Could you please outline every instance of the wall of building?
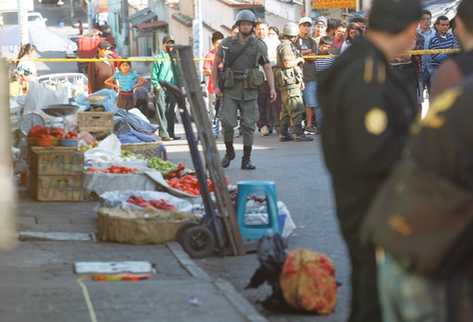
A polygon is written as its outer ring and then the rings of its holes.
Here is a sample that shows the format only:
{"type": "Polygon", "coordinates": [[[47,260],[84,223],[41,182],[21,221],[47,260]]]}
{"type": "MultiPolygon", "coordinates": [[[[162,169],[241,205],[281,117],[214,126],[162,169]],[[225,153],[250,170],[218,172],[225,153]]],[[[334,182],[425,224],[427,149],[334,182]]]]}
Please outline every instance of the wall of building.
{"type": "Polygon", "coordinates": [[[169,30],[170,34],[174,37],[177,44],[184,45],[192,45],[192,41],[193,35],[192,30],[192,26],[188,26],[172,16],[178,14],[185,15],[189,17],[193,17],[194,13],[194,7],[193,0],[180,0],[177,8],[169,7],[168,12],[169,26],[169,30]]]}
{"type": "Polygon", "coordinates": [[[300,4],[283,2],[279,0],[265,0],[265,7],[266,11],[269,15],[267,13],[267,19],[269,24],[280,25],[282,21],[298,21],[302,17],[304,10],[304,6],[300,4]],[[274,19],[274,21],[271,20],[274,19]]]}

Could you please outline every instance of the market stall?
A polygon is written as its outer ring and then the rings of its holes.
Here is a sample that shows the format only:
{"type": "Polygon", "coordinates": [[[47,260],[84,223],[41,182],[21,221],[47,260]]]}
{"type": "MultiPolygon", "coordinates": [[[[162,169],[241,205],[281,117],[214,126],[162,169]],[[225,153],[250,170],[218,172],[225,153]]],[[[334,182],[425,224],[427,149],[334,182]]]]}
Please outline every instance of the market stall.
{"type": "MultiPolygon", "coordinates": [[[[64,93],[80,93],[76,91],[65,91],[60,95],[54,90],[36,84],[30,87],[24,110],[20,126],[23,137],[22,156],[26,162],[26,181],[32,196],[39,201],[60,201],[77,202],[94,198],[100,201],[97,217],[98,240],[135,244],[158,243],[179,239],[180,231],[190,239],[197,233],[214,234],[217,243],[204,244],[211,249],[200,252],[200,256],[207,256],[216,249],[229,249],[233,255],[242,254],[235,212],[237,206],[236,188],[230,189],[233,199],[228,193],[231,183],[218,166],[219,158],[214,142],[208,141],[209,135],[200,141],[204,149],[212,152],[205,154],[205,165],[203,164],[182,92],[178,92],[180,113],[185,127],[194,169],[187,165],[174,163],[167,160],[166,152],[157,135],[158,126],[154,125],[138,109],[123,110],[116,107],[116,92],[109,90],[102,90],[87,96],[83,93],[64,99],[64,93]],[[43,98],[39,104],[34,104],[34,97],[43,98]]],[[[279,201],[276,207],[269,207],[270,200],[263,196],[248,196],[245,222],[250,225],[263,226],[272,220],[277,232],[287,237],[294,231],[295,225],[286,206],[279,201]]],[[[207,114],[194,114],[196,124],[207,124],[207,114]]],[[[190,102],[195,105],[202,102],[190,102]]]]}

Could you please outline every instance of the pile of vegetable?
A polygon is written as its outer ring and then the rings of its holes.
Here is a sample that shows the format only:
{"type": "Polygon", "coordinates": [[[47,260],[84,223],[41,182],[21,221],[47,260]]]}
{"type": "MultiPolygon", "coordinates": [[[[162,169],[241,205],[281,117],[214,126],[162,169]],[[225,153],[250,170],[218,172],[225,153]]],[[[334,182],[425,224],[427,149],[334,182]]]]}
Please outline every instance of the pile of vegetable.
{"type": "Polygon", "coordinates": [[[123,160],[128,161],[130,161],[141,160],[145,158],[141,155],[135,153],[131,151],[126,150],[122,150],[121,152],[121,156],[123,160]]]}
{"type": "MultiPolygon", "coordinates": [[[[187,174],[180,177],[176,177],[166,180],[169,186],[173,188],[195,196],[201,195],[200,191],[199,184],[197,177],[191,174],[187,174]]],[[[212,182],[207,178],[207,185],[209,192],[212,192],[214,189],[212,182]]]]}
{"type": "Polygon", "coordinates": [[[137,173],[137,169],[123,166],[112,166],[107,168],[103,169],[91,167],[87,168],[87,173],[99,173],[118,174],[133,174],[137,173]]]}
{"type": "Polygon", "coordinates": [[[38,125],[33,126],[28,134],[29,139],[33,140],[31,144],[34,145],[46,146],[55,145],[58,140],[64,139],[73,140],[77,140],[78,136],[76,132],[72,131],[66,132],[61,128],[49,128],[38,125]]]}
{"type": "Polygon", "coordinates": [[[78,135],[77,133],[73,131],[70,131],[66,133],[63,138],[69,140],[76,140],[78,139],[78,135]]]}
{"type": "Polygon", "coordinates": [[[134,205],[144,208],[152,208],[160,210],[169,211],[176,211],[176,208],[172,205],[163,199],[155,200],[145,200],[144,198],[136,196],[130,196],[127,202],[134,205]]]}
{"type": "Polygon", "coordinates": [[[164,161],[164,160],[158,157],[153,157],[148,160],[147,165],[148,167],[156,170],[160,172],[164,175],[172,171],[176,170],[178,166],[173,163],[168,161],[164,161]]]}

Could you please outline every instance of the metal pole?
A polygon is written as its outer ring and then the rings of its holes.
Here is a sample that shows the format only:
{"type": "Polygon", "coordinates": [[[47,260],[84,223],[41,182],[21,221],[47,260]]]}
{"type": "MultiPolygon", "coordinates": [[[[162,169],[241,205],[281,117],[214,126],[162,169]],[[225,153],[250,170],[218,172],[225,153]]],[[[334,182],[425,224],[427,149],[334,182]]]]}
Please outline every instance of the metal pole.
{"type": "MultiPolygon", "coordinates": [[[[194,10],[193,33],[193,51],[194,57],[203,57],[203,33],[202,10],[202,0],[194,0],[194,10]]],[[[197,71],[200,79],[202,79],[201,70],[202,72],[203,63],[200,59],[197,63],[197,71]]]]}
{"type": "Polygon", "coordinates": [[[87,10],[88,28],[88,33],[91,34],[93,29],[93,23],[94,9],[94,5],[93,0],[87,0],[87,10]]]}
{"type": "Polygon", "coordinates": [[[305,0],[304,3],[305,4],[304,9],[304,14],[306,17],[310,17],[311,12],[312,8],[312,1],[310,0],[305,0]]]}
{"type": "Polygon", "coordinates": [[[123,22],[122,26],[123,34],[123,47],[122,52],[123,50],[123,56],[129,56],[130,39],[129,38],[129,10],[128,1],[126,0],[122,0],[122,16],[123,22]]]}
{"type": "Polygon", "coordinates": [[[28,8],[23,0],[17,0],[18,12],[18,20],[20,28],[21,38],[21,45],[23,45],[29,43],[28,22],[27,16],[27,12],[28,8]]]}
{"type": "Polygon", "coordinates": [[[74,1],[72,0],[70,0],[70,15],[71,25],[75,24],[74,23],[74,1]]]}

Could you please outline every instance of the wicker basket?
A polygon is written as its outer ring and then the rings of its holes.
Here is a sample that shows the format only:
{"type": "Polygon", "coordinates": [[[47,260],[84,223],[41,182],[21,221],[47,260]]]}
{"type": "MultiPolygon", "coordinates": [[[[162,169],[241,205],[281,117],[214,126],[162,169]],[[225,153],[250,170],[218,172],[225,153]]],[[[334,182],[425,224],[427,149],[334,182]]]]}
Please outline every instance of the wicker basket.
{"type": "Polygon", "coordinates": [[[174,212],[167,213],[158,211],[154,211],[145,216],[146,210],[132,212],[129,210],[105,208],[103,207],[98,209],[97,220],[97,238],[102,241],[140,245],[149,244],[160,244],[175,240],[178,230],[184,225],[190,222],[197,221],[195,217],[189,214],[174,212]],[[160,214],[174,219],[169,219],[161,218],[160,214]]]}
{"type": "Polygon", "coordinates": [[[159,157],[164,160],[167,160],[167,153],[165,147],[159,142],[150,142],[148,143],[140,143],[126,144],[122,144],[122,150],[128,151],[145,156],[147,158],[155,157],[159,157]]]}

